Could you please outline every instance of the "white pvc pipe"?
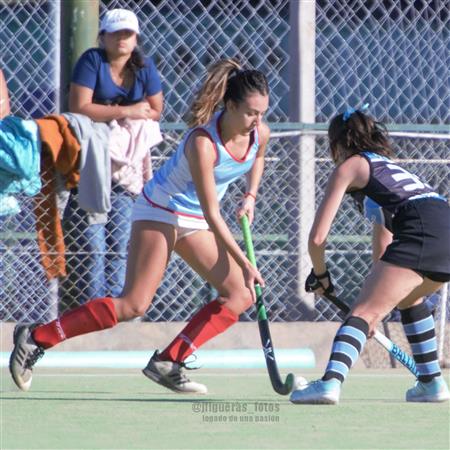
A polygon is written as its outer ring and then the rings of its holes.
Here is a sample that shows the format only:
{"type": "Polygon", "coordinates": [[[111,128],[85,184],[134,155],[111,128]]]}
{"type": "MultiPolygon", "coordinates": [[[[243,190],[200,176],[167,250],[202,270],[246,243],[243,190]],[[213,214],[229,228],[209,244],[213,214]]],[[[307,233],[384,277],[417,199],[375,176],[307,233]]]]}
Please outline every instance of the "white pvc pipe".
{"type": "MultiPolygon", "coordinates": [[[[441,165],[446,164],[450,164],[450,159],[405,159],[393,158],[392,161],[397,162],[403,164],[409,163],[420,164],[436,164],[441,165]]],[[[316,158],[317,163],[318,162],[328,162],[332,161],[331,158],[316,158]]]]}
{"type": "MultiPolygon", "coordinates": [[[[431,139],[435,139],[450,140],[450,134],[436,133],[426,133],[402,131],[392,131],[387,134],[393,137],[405,137],[414,138],[431,139]]],[[[319,130],[309,129],[307,130],[298,130],[274,132],[271,133],[271,137],[286,137],[305,136],[309,135],[324,136],[328,135],[326,130],[319,130]]]]}
{"type": "MultiPolygon", "coordinates": [[[[311,312],[315,307],[315,296],[305,292],[304,284],[311,267],[308,250],[308,235],[312,225],[314,217],[315,193],[315,138],[312,133],[300,135],[299,144],[299,175],[300,188],[299,197],[298,264],[299,295],[311,312]]],[[[316,4],[315,0],[299,2],[297,11],[298,41],[299,83],[298,96],[296,100],[299,104],[299,121],[303,123],[314,124],[315,120],[315,41],[316,21],[316,4]]]]}
{"type": "Polygon", "coordinates": [[[55,46],[54,55],[54,71],[53,84],[55,91],[55,111],[60,114],[62,105],[61,104],[60,92],[61,76],[61,60],[60,56],[61,44],[61,26],[60,22],[61,14],[61,5],[60,1],[56,1],[53,5],[53,12],[55,20],[54,32],[53,41],[55,46]]]}

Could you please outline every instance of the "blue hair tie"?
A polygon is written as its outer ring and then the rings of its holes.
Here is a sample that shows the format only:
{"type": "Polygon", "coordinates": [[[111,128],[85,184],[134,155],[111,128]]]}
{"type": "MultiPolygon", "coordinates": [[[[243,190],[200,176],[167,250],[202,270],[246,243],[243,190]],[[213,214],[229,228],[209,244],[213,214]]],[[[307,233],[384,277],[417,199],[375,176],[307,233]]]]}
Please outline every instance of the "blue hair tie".
{"type": "MultiPolygon", "coordinates": [[[[348,107],[344,113],[343,114],[343,121],[346,122],[351,116],[353,114],[358,110],[352,107],[348,107]]],[[[358,109],[361,113],[362,112],[366,111],[369,107],[369,103],[365,103],[363,106],[358,109]]]]}

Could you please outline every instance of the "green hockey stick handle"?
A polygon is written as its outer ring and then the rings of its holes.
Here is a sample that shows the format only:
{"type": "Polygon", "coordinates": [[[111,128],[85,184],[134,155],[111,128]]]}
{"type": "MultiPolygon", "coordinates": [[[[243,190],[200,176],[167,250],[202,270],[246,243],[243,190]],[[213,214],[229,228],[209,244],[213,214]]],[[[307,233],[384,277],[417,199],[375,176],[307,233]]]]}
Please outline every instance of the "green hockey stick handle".
{"type": "MultiPolygon", "coordinates": [[[[257,267],[253,244],[252,239],[248,217],[245,215],[240,219],[241,223],[241,227],[243,232],[244,242],[246,250],[247,256],[250,261],[255,268],[257,267]]],[[[262,295],[262,290],[260,284],[255,284],[255,291],[258,298],[262,295]]]]}

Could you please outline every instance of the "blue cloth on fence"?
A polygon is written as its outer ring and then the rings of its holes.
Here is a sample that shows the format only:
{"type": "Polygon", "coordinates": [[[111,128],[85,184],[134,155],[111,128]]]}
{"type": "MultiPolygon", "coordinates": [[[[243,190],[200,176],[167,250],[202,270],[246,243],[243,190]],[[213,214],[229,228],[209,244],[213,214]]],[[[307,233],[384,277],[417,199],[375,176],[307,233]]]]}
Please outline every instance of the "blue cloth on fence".
{"type": "Polygon", "coordinates": [[[40,139],[37,124],[32,120],[26,120],[13,116],[8,116],[0,121],[0,216],[12,215],[20,212],[20,207],[15,195],[18,194],[24,194],[30,196],[36,195],[41,190],[40,167],[40,139]]]}

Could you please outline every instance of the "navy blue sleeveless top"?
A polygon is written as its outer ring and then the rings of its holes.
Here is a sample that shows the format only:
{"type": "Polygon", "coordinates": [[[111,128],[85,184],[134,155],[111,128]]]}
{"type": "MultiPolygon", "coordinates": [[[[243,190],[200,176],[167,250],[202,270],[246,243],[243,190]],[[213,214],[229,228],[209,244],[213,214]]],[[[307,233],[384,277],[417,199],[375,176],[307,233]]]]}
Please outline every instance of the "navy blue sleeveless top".
{"type": "Polygon", "coordinates": [[[408,201],[420,198],[437,198],[444,199],[427,184],[422,182],[418,177],[396,164],[388,158],[372,152],[362,152],[358,154],[363,157],[368,161],[370,168],[370,174],[368,183],[363,189],[356,191],[363,193],[389,212],[395,214],[399,208],[408,201]]]}

